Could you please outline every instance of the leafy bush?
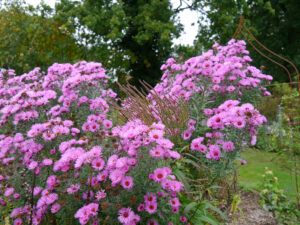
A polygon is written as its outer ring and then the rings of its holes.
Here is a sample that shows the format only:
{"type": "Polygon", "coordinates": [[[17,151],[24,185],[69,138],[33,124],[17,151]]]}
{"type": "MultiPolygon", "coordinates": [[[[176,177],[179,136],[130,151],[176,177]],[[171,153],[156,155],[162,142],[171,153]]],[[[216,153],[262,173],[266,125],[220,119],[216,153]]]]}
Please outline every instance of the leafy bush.
{"type": "Polygon", "coordinates": [[[282,224],[293,224],[297,222],[297,218],[299,219],[300,214],[297,210],[297,205],[293,200],[289,200],[282,189],[279,188],[278,183],[278,178],[274,175],[272,171],[265,167],[265,173],[263,176],[263,181],[260,188],[261,189],[260,194],[261,197],[260,202],[264,209],[272,212],[276,219],[282,224]]]}

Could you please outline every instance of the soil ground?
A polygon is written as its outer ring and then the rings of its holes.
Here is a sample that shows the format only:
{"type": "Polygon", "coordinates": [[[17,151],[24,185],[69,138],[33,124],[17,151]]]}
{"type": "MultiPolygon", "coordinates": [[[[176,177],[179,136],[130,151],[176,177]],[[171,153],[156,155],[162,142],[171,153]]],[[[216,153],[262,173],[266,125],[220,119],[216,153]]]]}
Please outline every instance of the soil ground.
{"type": "MultiPolygon", "coordinates": [[[[271,212],[269,212],[265,211],[259,203],[258,201],[260,196],[256,193],[252,192],[241,192],[240,194],[241,198],[241,202],[239,205],[244,215],[244,218],[238,210],[237,209],[236,216],[236,225],[276,225],[278,224],[276,220],[274,218],[271,212]]],[[[231,222],[230,224],[234,224],[233,221],[233,215],[229,215],[231,222]]]]}

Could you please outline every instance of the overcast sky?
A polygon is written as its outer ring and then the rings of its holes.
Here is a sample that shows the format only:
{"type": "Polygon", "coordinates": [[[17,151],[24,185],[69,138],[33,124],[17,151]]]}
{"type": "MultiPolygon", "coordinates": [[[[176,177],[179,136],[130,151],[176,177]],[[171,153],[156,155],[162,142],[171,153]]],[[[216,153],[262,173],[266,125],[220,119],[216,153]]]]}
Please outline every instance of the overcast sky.
{"type": "MultiPolygon", "coordinates": [[[[185,10],[179,14],[179,17],[181,22],[184,26],[184,30],[182,33],[180,38],[175,40],[174,41],[175,44],[192,45],[195,37],[197,33],[197,13],[193,11],[187,10],[185,10]],[[190,25],[194,22],[195,26],[190,25]]],[[[31,4],[35,6],[39,4],[42,0],[25,0],[30,4],[31,4]]],[[[55,4],[55,2],[60,0],[44,0],[44,2],[51,6],[53,8],[55,4]]],[[[174,7],[176,7],[179,1],[177,0],[171,0],[171,1],[174,5],[174,7]]]]}

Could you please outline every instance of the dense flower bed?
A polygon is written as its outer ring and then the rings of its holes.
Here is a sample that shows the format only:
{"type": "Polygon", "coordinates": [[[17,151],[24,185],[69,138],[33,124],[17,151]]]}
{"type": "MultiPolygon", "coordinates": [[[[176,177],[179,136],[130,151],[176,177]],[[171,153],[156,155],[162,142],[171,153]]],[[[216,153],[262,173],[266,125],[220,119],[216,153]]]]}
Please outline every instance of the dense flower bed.
{"type": "MultiPolygon", "coordinates": [[[[230,171],[242,147],[248,143],[255,144],[257,133],[256,128],[267,120],[247,100],[262,91],[262,95],[270,95],[261,84],[265,80],[271,80],[271,76],[265,75],[259,70],[247,64],[251,61],[245,48],[245,42],[231,40],[227,46],[214,45],[214,49],[200,56],[189,59],[183,65],[177,64],[174,59],[170,59],[161,67],[164,72],[161,83],[157,84],[147,97],[151,111],[145,111],[156,119],[149,124],[137,114],[124,124],[114,124],[112,117],[116,112],[109,107],[119,100],[115,92],[108,88],[107,76],[100,63],[53,64],[45,74],[37,68],[27,74],[16,76],[12,70],[0,71],[0,113],[1,117],[0,156],[0,197],[1,207],[15,206],[10,216],[16,224],[28,223],[39,224],[46,221],[60,224],[67,221],[83,224],[168,224],[189,223],[180,212],[181,203],[180,198],[184,189],[183,181],[179,181],[173,172],[179,166],[186,144],[191,152],[207,168],[206,173],[214,172],[214,176],[220,176],[220,173],[230,171]],[[188,108],[188,118],[178,122],[178,126],[172,127],[163,120],[158,108],[157,95],[162,100],[166,99],[179,108],[175,114],[180,112],[179,99],[183,99],[188,108]],[[179,134],[179,138],[174,138],[175,133],[179,134]]],[[[124,108],[130,108],[132,101],[123,101],[124,108]]],[[[171,115],[168,120],[177,120],[176,115],[171,115]]]]}

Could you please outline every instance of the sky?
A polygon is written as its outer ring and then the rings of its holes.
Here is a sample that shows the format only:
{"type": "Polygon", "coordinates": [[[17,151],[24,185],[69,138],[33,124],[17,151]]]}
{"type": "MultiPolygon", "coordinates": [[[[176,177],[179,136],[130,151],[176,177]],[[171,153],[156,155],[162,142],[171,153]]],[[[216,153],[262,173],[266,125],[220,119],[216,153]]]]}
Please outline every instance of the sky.
{"type": "MultiPolygon", "coordinates": [[[[179,14],[179,19],[181,23],[182,23],[184,27],[184,31],[181,33],[181,37],[177,39],[174,40],[174,43],[177,44],[188,45],[192,45],[196,35],[197,35],[197,19],[198,17],[196,12],[188,10],[185,10],[179,14]],[[194,22],[195,26],[190,25],[194,22]]],[[[42,0],[26,0],[26,2],[35,6],[39,4],[42,0]]],[[[45,3],[49,5],[53,8],[55,4],[56,0],[44,0],[45,3]]],[[[173,7],[176,7],[179,1],[177,0],[171,0],[172,4],[173,2],[173,7]]]]}

